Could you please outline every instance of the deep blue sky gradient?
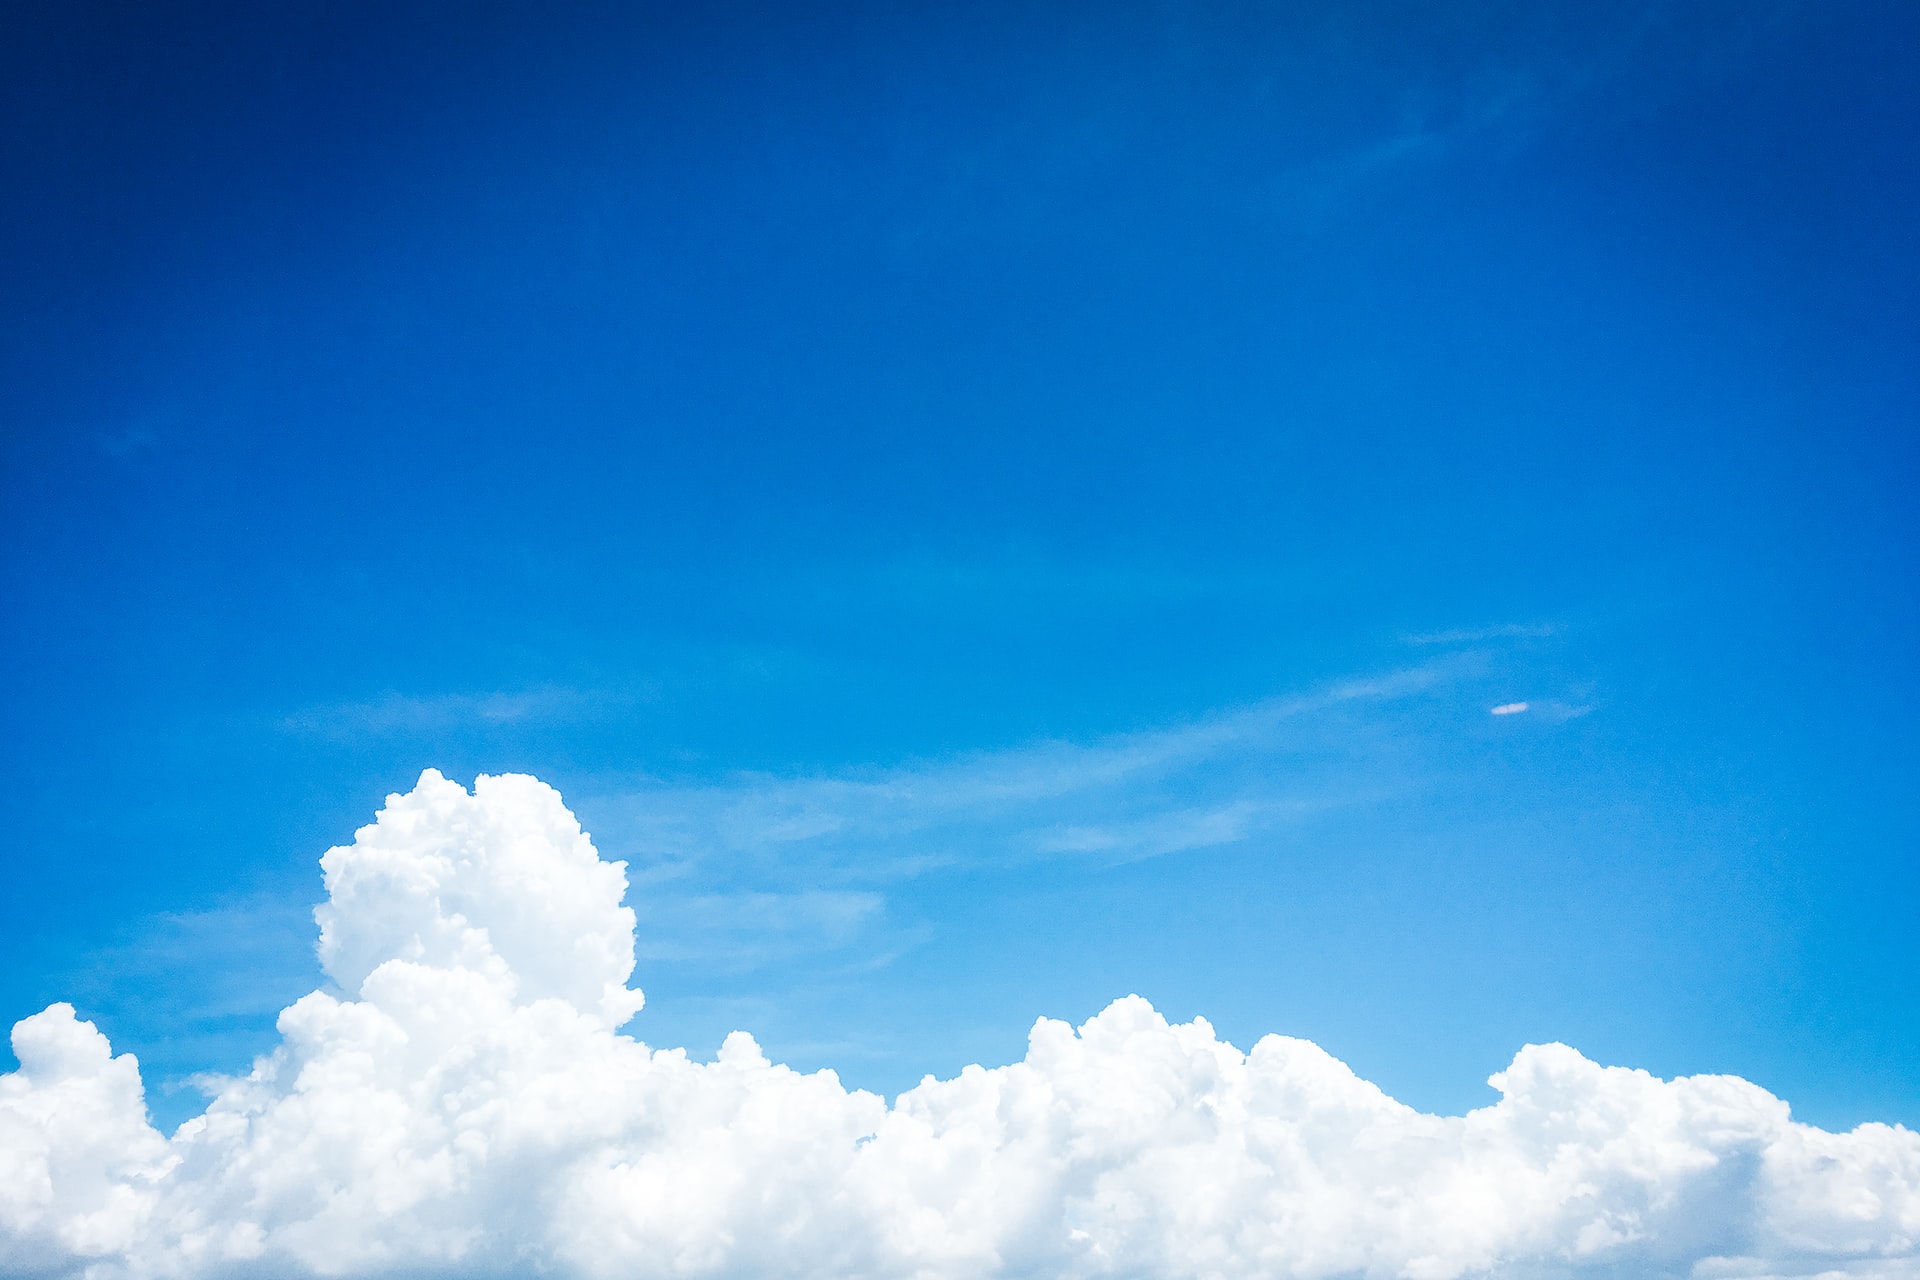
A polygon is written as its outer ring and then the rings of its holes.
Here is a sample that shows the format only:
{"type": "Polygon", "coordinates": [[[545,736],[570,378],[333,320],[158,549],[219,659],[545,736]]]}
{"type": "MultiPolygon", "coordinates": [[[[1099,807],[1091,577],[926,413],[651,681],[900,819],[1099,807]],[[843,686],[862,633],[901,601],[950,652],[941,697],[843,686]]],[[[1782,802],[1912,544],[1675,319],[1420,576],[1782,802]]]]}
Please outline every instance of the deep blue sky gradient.
{"type": "Polygon", "coordinates": [[[266,1047],[274,1008],[309,986],[314,860],[419,773],[530,770],[560,786],[602,844],[701,907],[636,978],[653,998],[635,1033],[705,1052],[742,1021],[777,1055],[889,1091],[973,1059],[1007,1060],[1038,1013],[1079,1019],[1131,989],[1246,1043],[1269,1029],[1310,1036],[1410,1102],[1458,1110],[1523,1041],[1552,1039],[1656,1072],[1739,1071],[1825,1124],[1920,1119],[1920,819],[1915,666],[1920,383],[1920,16],[1903,4],[784,6],[16,5],[0,57],[0,661],[4,673],[0,990],[6,1021],[67,997],[149,1064],[163,1118],[192,1108],[178,1082],[266,1047]],[[1297,821],[1155,857],[1011,857],[1033,815],[851,837],[830,856],[706,854],[647,834],[647,803],[699,805],[781,781],[946,775],[1049,741],[1093,747],[1409,669],[1438,673],[1413,694],[1338,706],[1129,793],[1063,801],[1066,824],[1284,795],[1297,821]],[[766,949],[814,889],[858,906],[766,949]]]}

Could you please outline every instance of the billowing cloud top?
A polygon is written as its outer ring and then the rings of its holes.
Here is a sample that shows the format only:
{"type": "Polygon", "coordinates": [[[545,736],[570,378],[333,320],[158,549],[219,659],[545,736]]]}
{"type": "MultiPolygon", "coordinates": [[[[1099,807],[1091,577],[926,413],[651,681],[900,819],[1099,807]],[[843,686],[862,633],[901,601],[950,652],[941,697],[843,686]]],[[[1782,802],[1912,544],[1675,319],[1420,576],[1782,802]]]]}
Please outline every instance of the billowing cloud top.
{"type": "Polygon", "coordinates": [[[1563,1045],[1527,1046],[1493,1082],[1501,1101],[1462,1117],[1427,1116],[1396,1102],[1309,1042],[1269,1035],[1243,1054],[1201,1021],[1171,1026],[1142,999],[1122,999],[1079,1028],[1042,1018],[1023,1062],[923,1083],[894,1102],[768,1062],[749,1035],[734,1033],[711,1064],[645,1045],[616,1030],[639,1006],[624,868],[601,861],[556,792],[529,777],[480,778],[471,794],[432,771],[323,863],[329,900],[317,910],[325,969],[351,1000],[313,992],[280,1015],[281,1045],[167,1139],[148,1124],[137,1063],[59,1003],[13,1027],[19,1071],[0,1077],[0,1273],[30,1276],[1171,1276],[1402,1277],[1425,1280],[1470,1276],[1920,1276],[1920,1134],[1875,1123],[1838,1135],[1792,1122],[1782,1101],[1736,1077],[1659,1078],[1595,1064],[1563,1045]]]}
{"type": "Polygon", "coordinates": [[[429,769],[410,794],[391,797],[374,824],[357,831],[353,845],[331,849],[321,859],[329,901],[316,909],[323,969],[343,990],[359,991],[381,967],[396,964],[483,974],[519,1004],[552,997],[618,1026],[641,1008],[642,994],[627,987],[634,965],[634,912],[620,904],[627,887],[623,864],[604,862],[553,789],[528,776],[479,777],[472,794],[429,769]]]}

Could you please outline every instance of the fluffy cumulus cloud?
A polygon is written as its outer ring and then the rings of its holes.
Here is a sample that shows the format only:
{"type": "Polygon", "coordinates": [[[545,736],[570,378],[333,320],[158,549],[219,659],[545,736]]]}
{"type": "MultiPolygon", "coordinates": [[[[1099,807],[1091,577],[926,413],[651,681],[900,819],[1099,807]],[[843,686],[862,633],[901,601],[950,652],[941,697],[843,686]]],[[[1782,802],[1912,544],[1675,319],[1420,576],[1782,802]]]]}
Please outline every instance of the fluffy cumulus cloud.
{"type": "Polygon", "coordinates": [[[64,1004],[24,1019],[12,1031],[20,1070],[0,1077],[0,1273],[15,1276],[1159,1276],[1223,1277],[1920,1276],[1920,1134],[1874,1123],[1840,1135],[1792,1122],[1785,1103],[1737,1077],[1660,1078],[1594,1064],[1564,1045],[1528,1046],[1494,1079],[1501,1101],[1461,1117],[1429,1116],[1396,1102],[1309,1042],[1270,1035],[1243,1053],[1202,1021],[1172,1026],[1140,998],[1121,999],[1081,1027],[1040,1020],[1022,1062],[922,1083],[893,1102],[769,1062],[749,1035],[734,1033],[711,1063],[618,1032],[638,1005],[624,867],[602,861],[556,793],[531,777],[480,778],[472,793],[430,771],[346,846],[327,852],[319,954],[345,999],[315,991],[283,1011],[280,1048],[220,1087],[207,1109],[168,1138],[149,1126],[137,1064],[64,1004]]]}

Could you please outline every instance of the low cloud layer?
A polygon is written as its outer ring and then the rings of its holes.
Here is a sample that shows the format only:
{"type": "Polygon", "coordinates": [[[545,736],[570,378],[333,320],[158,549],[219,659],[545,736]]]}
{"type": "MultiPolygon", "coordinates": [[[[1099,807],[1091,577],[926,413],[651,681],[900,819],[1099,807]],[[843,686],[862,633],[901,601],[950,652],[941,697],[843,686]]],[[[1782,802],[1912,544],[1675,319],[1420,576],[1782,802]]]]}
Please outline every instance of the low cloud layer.
{"type": "Polygon", "coordinates": [[[1920,1134],[1874,1123],[1837,1135],[1791,1121],[1786,1104],[1738,1077],[1658,1078],[1595,1064],[1563,1045],[1527,1046],[1492,1081],[1502,1100],[1461,1117],[1428,1116],[1396,1102],[1309,1042],[1270,1035],[1242,1053],[1201,1021],[1171,1026],[1142,999],[1121,999],[1079,1028],[1041,1019],[1022,1062],[924,1082],[889,1105],[882,1098],[768,1062],[750,1036],[736,1032],[710,1064],[617,1032],[639,1005],[624,867],[601,860],[556,792],[530,777],[479,778],[472,793],[431,771],[345,846],[326,853],[320,959],[344,996],[315,991],[280,1014],[281,1044],[168,1139],[148,1124],[137,1063],[62,1004],[19,1022],[12,1033],[20,1070],[0,1077],[0,1274],[39,1276],[1046,1276],[1533,1277],[1556,1276],[1920,1276],[1920,1134]]]}

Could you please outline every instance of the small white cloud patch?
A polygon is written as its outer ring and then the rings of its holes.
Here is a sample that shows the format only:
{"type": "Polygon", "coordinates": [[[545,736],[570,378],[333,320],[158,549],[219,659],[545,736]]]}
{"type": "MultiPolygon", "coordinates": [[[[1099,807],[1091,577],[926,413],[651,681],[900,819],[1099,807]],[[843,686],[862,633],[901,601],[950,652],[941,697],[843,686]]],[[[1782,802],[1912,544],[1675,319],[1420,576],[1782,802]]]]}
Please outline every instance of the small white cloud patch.
{"type": "Polygon", "coordinates": [[[0,1274],[72,1278],[398,1276],[1274,1277],[1920,1276],[1920,1134],[1875,1123],[1838,1135],[1791,1121],[1786,1103],[1734,1076],[1673,1079],[1594,1064],[1566,1045],[1528,1045],[1492,1080],[1501,1100],[1462,1117],[1429,1116],[1402,1105],[1309,1042],[1270,1035],[1243,1053],[1200,1020],[1173,1025],[1137,996],[1118,1001],[1080,1027],[1042,1018],[1020,1063],[925,1082],[893,1102],[770,1062],[748,1034],[735,1032],[710,1064],[617,1032],[639,1005],[624,866],[602,861],[556,792],[531,777],[480,778],[471,793],[431,771],[325,859],[321,959],[350,999],[312,992],[280,1014],[281,1045],[168,1139],[149,1126],[137,1064],[61,1003],[13,1027],[19,1071],[0,1076],[0,1274]]]}
{"type": "Polygon", "coordinates": [[[1525,701],[1518,701],[1497,705],[1490,709],[1493,716],[1507,716],[1527,712],[1531,705],[1525,701]]]}

